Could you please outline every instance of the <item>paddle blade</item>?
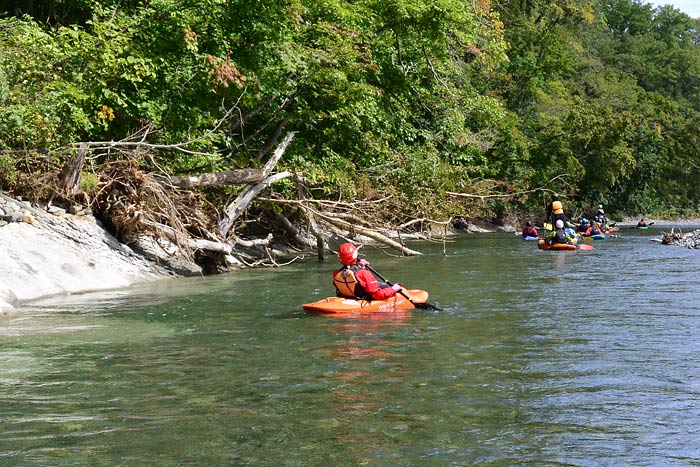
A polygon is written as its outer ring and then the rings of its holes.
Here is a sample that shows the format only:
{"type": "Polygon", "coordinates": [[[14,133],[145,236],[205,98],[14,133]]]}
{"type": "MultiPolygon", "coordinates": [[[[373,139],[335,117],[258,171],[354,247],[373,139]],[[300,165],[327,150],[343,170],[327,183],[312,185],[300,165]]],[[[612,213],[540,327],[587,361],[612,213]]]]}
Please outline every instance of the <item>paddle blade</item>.
{"type": "Polygon", "coordinates": [[[585,236],[583,237],[582,237],[585,242],[592,242],[595,240],[591,237],[587,237],[585,236]]]}
{"type": "Polygon", "coordinates": [[[440,308],[436,307],[436,306],[426,302],[422,303],[419,303],[413,302],[413,306],[414,305],[416,309],[422,309],[434,311],[440,311],[440,308]]]}
{"type": "Polygon", "coordinates": [[[578,249],[581,250],[587,251],[591,251],[595,249],[592,245],[584,244],[580,244],[582,245],[578,245],[578,249]]]}
{"type": "Polygon", "coordinates": [[[544,223],[543,225],[545,230],[553,230],[552,227],[553,226],[549,223],[544,223]]]}

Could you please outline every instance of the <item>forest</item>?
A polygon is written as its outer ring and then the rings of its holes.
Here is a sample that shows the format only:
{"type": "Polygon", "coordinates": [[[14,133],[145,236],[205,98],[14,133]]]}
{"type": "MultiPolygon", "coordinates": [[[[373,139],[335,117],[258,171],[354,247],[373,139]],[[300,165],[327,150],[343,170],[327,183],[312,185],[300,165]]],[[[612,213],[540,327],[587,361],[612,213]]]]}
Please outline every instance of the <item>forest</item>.
{"type": "Polygon", "coordinates": [[[381,225],[420,230],[428,223],[443,224],[477,216],[493,220],[541,216],[552,193],[563,195],[571,217],[581,216],[602,203],[610,216],[687,217],[700,215],[700,22],[673,8],[629,0],[431,0],[53,0],[49,2],[9,1],[0,13],[0,190],[27,198],[86,204],[109,222],[125,242],[137,230],[150,227],[171,228],[199,239],[247,241],[281,229],[293,236],[298,226],[322,222],[349,230],[381,225]]]}

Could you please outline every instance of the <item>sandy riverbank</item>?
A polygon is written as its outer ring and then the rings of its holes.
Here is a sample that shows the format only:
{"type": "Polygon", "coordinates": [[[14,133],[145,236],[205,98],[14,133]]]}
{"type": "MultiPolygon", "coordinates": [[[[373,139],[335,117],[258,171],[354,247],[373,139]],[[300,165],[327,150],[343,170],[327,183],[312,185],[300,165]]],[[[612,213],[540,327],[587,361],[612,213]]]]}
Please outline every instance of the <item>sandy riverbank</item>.
{"type": "Polygon", "coordinates": [[[17,313],[13,304],[53,295],[119,288],[141,282],[164,279],[176,275],[138,254],[115,239],[90,216],[85,217],[69,216],[58,217],[32,208],[26,204],[3,197],[1,201],[5,207],[13,203],[19,205],[22,212],[31,214],[26,221],[11,222],[0,227],[0,318],[14,317],[17,313]]]}

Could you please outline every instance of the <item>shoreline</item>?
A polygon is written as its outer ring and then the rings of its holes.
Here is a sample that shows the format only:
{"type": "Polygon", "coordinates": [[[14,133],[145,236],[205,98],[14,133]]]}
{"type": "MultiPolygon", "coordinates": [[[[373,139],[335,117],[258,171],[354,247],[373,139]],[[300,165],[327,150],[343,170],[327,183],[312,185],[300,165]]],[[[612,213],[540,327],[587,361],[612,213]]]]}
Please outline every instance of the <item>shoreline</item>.
{"type": "MultiPolygon", "coordinates": [[[[645,218],[646,223],[648,224],[652,222],[655,223],[649,227],[700,227],[700,219],[695,219],[661,220],[656,220],[652,218],[645,218]]],[[[639,219],[635,220],[627,220],[616,222],[616,227],[631,227],[633,228],[637,226],[639,219]]]]}
{"type": "MultiPolygon", "coordinates": [[[[123,288],[139,283],[187,276],[202,272],[168,263],[166,259],[148,251],[137,251],[121,243],[90,215],[54,214],[32,207],[26,202],[14,199],[0,193],[0,278],[0,321],[21,315],[13,305],[47,297],[123,288]]],[[[462,228],[453,227],[448,235],[461,235],[470,233],[519,232],[519,228],[511,222],[501,227],[483,219],[464,220],[462,228]]],[[[700,228],[700,219],[657,220],[644,218],[656,228],[681,229],[700,228]]],[[[615,223],[617,227],[635,229],[638,219],[626,218],[615,223]]]]}

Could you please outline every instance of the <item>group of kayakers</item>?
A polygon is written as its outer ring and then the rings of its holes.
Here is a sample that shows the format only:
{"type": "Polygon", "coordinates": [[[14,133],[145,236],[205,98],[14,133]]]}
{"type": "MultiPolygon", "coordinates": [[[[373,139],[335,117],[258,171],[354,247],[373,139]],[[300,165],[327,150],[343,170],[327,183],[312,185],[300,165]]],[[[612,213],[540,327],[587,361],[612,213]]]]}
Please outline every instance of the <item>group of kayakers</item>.
{"type": "MultiPolygon", "coordinates": [[[[558,194],[552,194],[551,202],[547,210],[547,218],[552,224],[544,226],[546,234],[544,238],[545,242],[549,245],[556,244],[575,244],[577,235],[588,237],[601,236],[611,229],[611,225],[609,223],[602,205],[598,205],[595,214],[590,220],[584,217],[574,231],[564,211],[564,208],[558,194]]],[[[531,239],[540,238],[537,230],[529,220],[521,232],[522,238],[531,239]]]]}
{"type": "MultiPolygon", "coordinates": [[[[403,289],[400,284],[392,284],[377,281],[367,260],[359,258],[359,248],[353,244],[348,242],[340,245],[338,254],[341,264],[341,268],[333,272],[333,282],[338,296],[356,299],[369,300],[382,300],[392,297],[398,293],[402,293],[403,289]]],[[[604,235],[611,227],[607,219],[602,205],[598,205],[595,214],[590,220],[584,216],[574,232],[573,226],[566,217],[559,195],[554,193],[547,211],[547,217],[551,224],[545,227],[546,235],[544,239],[548,245],[559,244],[575,245],[578,236],[591,237],[604,235]]],[[[527,222],[521,233],[522,237],[528,239],[539,239],[539,233],[531,221],[527,222]]],[[[637,225],[646,226],[643,218],[637,225]]]]}

